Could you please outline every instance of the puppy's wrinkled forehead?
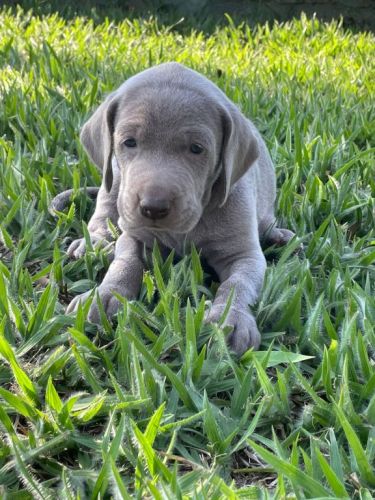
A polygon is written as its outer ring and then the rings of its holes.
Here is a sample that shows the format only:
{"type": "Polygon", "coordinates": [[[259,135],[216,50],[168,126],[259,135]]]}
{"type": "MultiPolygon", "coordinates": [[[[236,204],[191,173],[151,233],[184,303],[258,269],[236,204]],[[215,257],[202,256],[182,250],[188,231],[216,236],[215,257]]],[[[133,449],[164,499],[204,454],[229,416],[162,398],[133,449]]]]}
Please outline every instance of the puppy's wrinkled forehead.
{"type": "Polygon", "coordinates": [[[119,104],[116,120],[116,132],[124,134],[137,130],[145,136],[157,137],[162,136],[163,140],[168,140],[168,135],[172,136],[181,130],[187,131],[191,130],[195,133],[209,134],[217,138],[221,133],[221,117],[215,101],[205,94],[182,82],[171,84],[166,83],[157,85],[147,82],[140,85],[133,85],[124,91],[119,104]]]}

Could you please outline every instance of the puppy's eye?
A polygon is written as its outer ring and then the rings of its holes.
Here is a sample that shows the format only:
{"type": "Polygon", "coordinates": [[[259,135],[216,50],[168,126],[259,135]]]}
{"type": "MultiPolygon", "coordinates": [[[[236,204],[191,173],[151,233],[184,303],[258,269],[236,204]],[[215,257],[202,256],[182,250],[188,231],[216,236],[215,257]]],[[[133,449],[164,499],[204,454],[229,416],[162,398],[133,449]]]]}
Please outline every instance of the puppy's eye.
{"type": "Polygon", "coordinates": [[[202,153],[204,149],[203,146],[197,143],[192,143],[190,146],[190,151],[194,154],[200,154],[202,153]]]}
{"type": "Polygon", "coordinates": [[[133,138],[129,138],[125,140],[123,144],[127,147],[129,148],[133,148],[137,146],[137,143],[135,139],[133,138]]]}

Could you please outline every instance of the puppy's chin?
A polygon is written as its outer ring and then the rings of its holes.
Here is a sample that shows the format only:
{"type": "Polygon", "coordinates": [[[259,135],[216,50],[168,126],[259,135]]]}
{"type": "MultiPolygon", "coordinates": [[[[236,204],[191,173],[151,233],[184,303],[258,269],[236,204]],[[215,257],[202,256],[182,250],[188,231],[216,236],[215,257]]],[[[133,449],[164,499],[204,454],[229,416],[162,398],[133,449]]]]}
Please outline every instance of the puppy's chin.
{"type": "MultiPolygon", "coordinates": [[[[200,217],[192,217],[187,220],[181,221],[169,225],[167,224],[166,223],[164,227],[160,227],[160,231],[166,231],[171,232],[177,234],[186,234],[193,230],[196,225],[197,225],[200,219],[200,217]]],[[[154,227],[155,230],[159,229],[158,227],[154,227]]]]}

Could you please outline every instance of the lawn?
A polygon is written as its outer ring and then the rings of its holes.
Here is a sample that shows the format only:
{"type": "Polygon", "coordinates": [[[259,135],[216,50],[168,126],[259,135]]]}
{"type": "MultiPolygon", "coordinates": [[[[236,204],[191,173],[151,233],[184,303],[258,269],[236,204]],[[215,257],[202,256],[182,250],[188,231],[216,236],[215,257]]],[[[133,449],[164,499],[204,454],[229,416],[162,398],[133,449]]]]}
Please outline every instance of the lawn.
{"type": "Polygon", "coordinates": [[[229,19],[207,34],[186,25],[168,28],[156,20],[92,23],[88,18],[37,17],[27,12],[0,10],[0,257],[0,497],[5,499],[90,498],[220,499],[345,498],[369,500],[375,496],[375,228],[375,36],[347,31],[338,23],[325,24],[304,17],[283,25],[237,26],[229,19]],[[265,249],[268,267],[262,295],[254,310],[262,335],[261,350],[236,359],[227,351],[224,330],[202,323],[204,311],[215,290],[199,260],[199,249],[175,263],[172,255],[164,262],[156,247],[137,302],[125,302],[116,325],[104,322],[100,330],[86,321],[87,305],[70,317],[63,312],[72,296],[95,286],[102,278],[109,261],[105,251],[92,249],[79,261],[69,261],[65,252],[70,239],[84,234],[93,205],[82,193],[56,220],[47,212],[50,199],[61,190],[100,184],[100,175],[85,154],[78,140],[81,125],[104,96],[128,77],[150,65],[174,59],[208,75],[255,123],[265,138],[276,167],[278,183],[277,216],[281,225],[294,230],[299,237],[282,249],[265,249]]]}

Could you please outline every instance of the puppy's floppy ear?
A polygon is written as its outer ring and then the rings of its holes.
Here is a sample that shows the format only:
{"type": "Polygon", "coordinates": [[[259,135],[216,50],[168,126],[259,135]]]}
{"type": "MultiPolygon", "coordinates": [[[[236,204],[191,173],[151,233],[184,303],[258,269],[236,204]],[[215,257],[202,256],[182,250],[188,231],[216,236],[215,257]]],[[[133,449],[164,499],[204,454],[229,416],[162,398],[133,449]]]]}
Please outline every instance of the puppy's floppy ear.
{"type": "Polygon", "coordinates": [[[118,100],[116,92],[108,96],[84,125],[81,131],[80,139],[89,156],[92,161],[103,173],[105,187],[108,193],[111,188],[113,180],[112,163],[113,139],[114,123],[118,105],[118,100]]]}
{"type": "Polygon", "coordinates": [[[219,193],[220,206],[224,205],[229,195],[231,187],[239,180],[257,159],[259,155],[259,148],[257,138],[254,133],[254,128],[251,123],[234,105],[222,108],[223,138],[220,162],[220,167],[221,171],[216,186],[219,193]]]}

